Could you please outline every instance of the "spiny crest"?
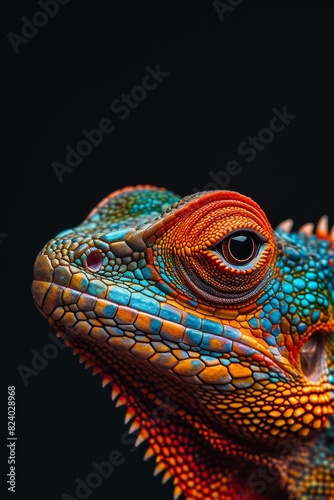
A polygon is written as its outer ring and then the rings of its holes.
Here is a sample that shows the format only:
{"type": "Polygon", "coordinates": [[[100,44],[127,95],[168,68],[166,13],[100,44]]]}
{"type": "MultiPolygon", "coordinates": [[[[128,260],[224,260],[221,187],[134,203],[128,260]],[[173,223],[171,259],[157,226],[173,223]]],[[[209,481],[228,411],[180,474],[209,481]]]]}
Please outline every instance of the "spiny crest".
{"type": "MultiPolygon", "coordinates": [[[[328,222],[328,215],[323,215],[319,220],[316,226],[311,222],[306,223],[301,226],[296,232],[300,234],[304,234],[308,237],[310,237],[314,234],[317,238],[326,240],[330,241],[332,248],[334,248],[334,224],[329,231],[328,222]],[[313,231],[315,226],[315,232],[313,231]]],[[[276,228],[278,230],[284,231],[285,233],[290,234],[292,230],[293,226],[293,219],[286,219],[279,224],[276,228]]]]}

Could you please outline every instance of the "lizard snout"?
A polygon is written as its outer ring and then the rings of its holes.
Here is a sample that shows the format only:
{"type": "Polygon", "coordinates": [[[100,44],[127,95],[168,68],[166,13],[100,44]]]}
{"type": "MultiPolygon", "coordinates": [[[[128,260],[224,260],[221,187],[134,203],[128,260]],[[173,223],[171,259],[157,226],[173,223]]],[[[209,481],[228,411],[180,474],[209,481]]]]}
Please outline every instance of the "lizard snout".
{"type": "Polygon", "coordinates": [[[60,260],[52,259],[52,253],[50,256],[45,249],[39,255],[35,261],[33,270],[34,278],[32,285],[32,293],[34,302],[44,316],[49,317],[50,314],[54,307],[63,305],[62,304],[61,290],[70,284],[72,277],[69,263],[60,260]]]}

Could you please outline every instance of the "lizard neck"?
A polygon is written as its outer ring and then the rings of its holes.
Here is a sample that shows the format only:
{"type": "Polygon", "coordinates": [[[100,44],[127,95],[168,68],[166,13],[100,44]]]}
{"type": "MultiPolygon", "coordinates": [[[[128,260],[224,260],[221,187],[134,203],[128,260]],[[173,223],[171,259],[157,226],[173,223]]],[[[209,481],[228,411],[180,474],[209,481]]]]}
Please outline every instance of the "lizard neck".
{"type": "MultiPolygon", "coordinates": [[[[93,367],[93,374],[99,373],[103,378],[103,386],[110,383],[112,388],[112,397],[116,402],[116,406],[126,406],[125,422],[130,424],[129,432],[137,434],[136,446],[144,442],[148,445],[145,458],[156,457],[155,475],[163,472],[162,481],[165,482],[172,478],[175,486],[175,498],[183,492],[187,499],[226,499],[263,500],[274,499],[282,481],[289,485],[291,476],[290,490],[296,493],[298,481],[296,477],[302,475],[315,439],[297,440],[295,436],[267,444],[265,448],[261,444],[244,440],[228,431],[228,425],[222,433],[221,422],[209,421],[206,409],[198,405],[198,400],[191,389],[181,391],[176,379],[165,377],[159,368],[153,368],[149,377],[133,363],[133,356],[127,361],[127,356],[115,349],[109,356],[99,348],[98,343],[81,338],[79,343],[76,338],[59,331],[59,335],[64,337],[65,341],[88,367],[93,367]],[[193,407],[193,411],[189,413],[189,404],[193,407]]],[[[284,498],[280,490],[280,499],[284,498]]]]}

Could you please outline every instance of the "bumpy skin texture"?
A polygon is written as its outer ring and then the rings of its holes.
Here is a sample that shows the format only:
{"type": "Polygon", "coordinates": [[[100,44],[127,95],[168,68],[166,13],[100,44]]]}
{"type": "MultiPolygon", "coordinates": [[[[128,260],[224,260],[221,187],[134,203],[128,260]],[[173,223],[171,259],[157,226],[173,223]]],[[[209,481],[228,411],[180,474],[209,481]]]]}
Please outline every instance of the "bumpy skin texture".
{"type": "Polygon", "coordinates": [[[175,485],[174,496],[189,499],[334,499],[334,317],[334,236],[329,234],[323,217],[314,235],[310,224],[291,234],[289,220],[274,231],[260,207],[250,198],[231,191],[215,191],[200,193],[182,199],[171,192],[150,186],[137,186],[112,193],[95,208],[81,225],[59,234],[46,245],[37,257],[34,269],[33,296],[37,307],[79,357],[103,377],[103,384],[112,383],[112,396],[117,405],[127,404],[126,422],[132,420],[130,432],[138,432],[137,444],[145,440],[148,444],[145,457],[156,456],[156,473],[164,471],[163,482],[171,478],[175,485]]]}

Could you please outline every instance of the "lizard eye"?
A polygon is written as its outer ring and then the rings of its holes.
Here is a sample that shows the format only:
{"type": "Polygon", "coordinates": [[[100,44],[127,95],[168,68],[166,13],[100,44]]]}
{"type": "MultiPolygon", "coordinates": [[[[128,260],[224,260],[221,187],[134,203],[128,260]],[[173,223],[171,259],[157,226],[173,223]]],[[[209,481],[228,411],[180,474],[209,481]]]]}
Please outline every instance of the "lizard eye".
{"type": "Polygon", "coordinates": [[[242,230],[244,231],[236,231],[231,233],[221,240],[222,241],[213,248],[222,256],[226,262],[232,265],[241,266],[251,262],[258,253],[259,248],[262,243],[259,238],[254,232],[242,230]]]}
{"type": "Polygon", "coordinates": [[[251,300],[264,287],[274,271],[274,264],[276,257],[276,247],[273,231],[269,222],[261,208],[251,199],[230,191],[212,191],[196,196],[175,208],[164,219],[160,219],[145,232],[145,240],[153,249],[152,259],[157,270],[184,293],[191,293],[196,297],[212,304],[222,304],[233,305],[251,300]],[[177,274],[178,280],[173,279],[177,274]]]}

